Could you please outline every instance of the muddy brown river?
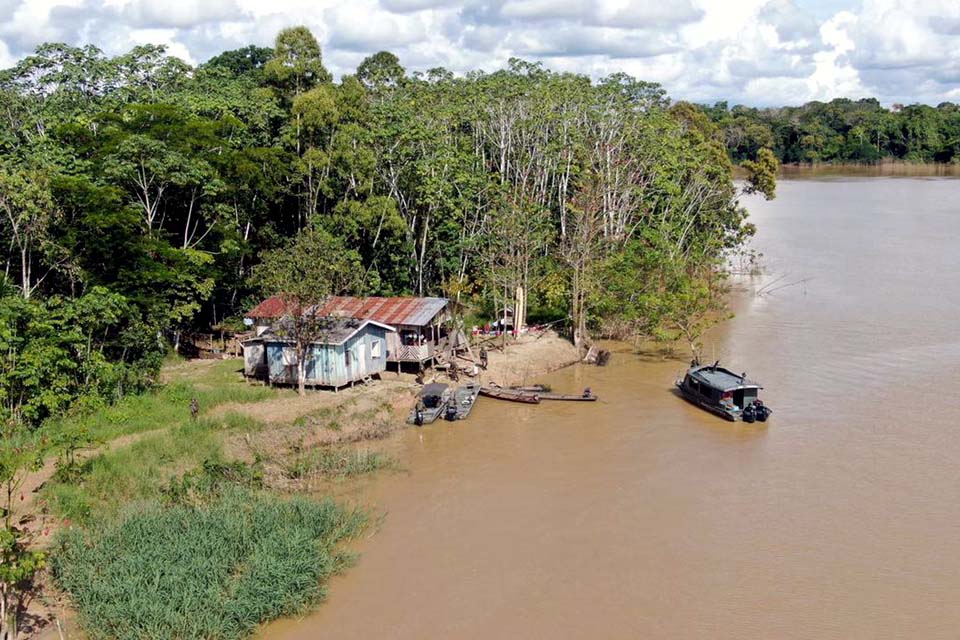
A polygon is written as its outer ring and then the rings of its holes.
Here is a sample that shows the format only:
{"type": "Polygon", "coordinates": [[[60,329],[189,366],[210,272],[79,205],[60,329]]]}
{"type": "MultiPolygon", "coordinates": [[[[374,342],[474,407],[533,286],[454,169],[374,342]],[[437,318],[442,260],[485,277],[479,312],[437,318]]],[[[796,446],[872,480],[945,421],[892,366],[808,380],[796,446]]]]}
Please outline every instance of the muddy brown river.
{"type": "Polygon", "coordinates": [[[754,245],[765,254],[765,275],[740,279],[732,302],[737,317],[713,333],[705,350],[763,383],[774,414],[767,425],[729,424],[678,399],[670,389],[684,362],[643,360],[621,346],[607,368],[574,367],[540,380],[572,393],[588,385],[603,398],[596,405],[555,403],[529,407],[482,399],[468,421],[407,430],[388,444],[406,471],[382,474],[356,487],[348,497],[386,513],[377,531],[354,546],[361,556],[356,567],[331,582],[329,600],[308,617],[268,625],[261,636],[280,639],[613,638],[957,638],[960,631],[960,431],[960,181],[954,179],[834,178],[781,181],[776,202],[747,201],[760,230],[754,245]]]}

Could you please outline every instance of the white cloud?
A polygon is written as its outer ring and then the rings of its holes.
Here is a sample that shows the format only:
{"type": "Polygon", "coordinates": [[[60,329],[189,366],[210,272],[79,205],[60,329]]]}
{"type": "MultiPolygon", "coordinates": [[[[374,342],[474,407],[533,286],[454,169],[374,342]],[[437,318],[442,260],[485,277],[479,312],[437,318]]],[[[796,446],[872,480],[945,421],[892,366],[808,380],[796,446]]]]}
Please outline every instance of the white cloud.
{"type": "Polygon", "coordinates": [[[855,51],[855,44],[850,34],[857,28],[858,18],[850,12],[840,12],[824,23],[820,29],[822,39],[830,49],[815,54],[816,70],[810,77],[809,82],[813,98],[825,100],[835,97],[861,97],[871,93],[861,83],[859,72],[849,62],[849,55],[855,51]]]}
{"type": "Polygon", "coordinates": [[[350,74],[365,56],[383,49],[393,51],[411,72],[441,65],[460,73],[476,68],[492,71],[503,66],[511,55],[543,60],[550,68],[599,76],[620,71],[663,84],[674,98],[764,105],[876,94],[885,103],[957,99],[960,89],[960,0],[541,0],[269,0],[0,0],[0,67],[9,66],[43,42],[92,43],[115,55],[145,41],[167,44],[171,53],[198,63],[222,51],[251,44],[269,45],[279,29],[299,24],[308,25],[323,45],[325,62],[335,75],[350,74]]]}
{"type": "Polygon", "coordinates": [[[427,40],[431,36],[427,28],[430,17],[424,13],[396,14],[379,10],[377,3],[373,0],[354,0],[354,2],[342,4],[325,10],[323,14],[328,33],[328,44],[333,48],[356,52],[374,53],[379,50],[400,48],[427,40]]]}
{"type": "Polygon", "coordinates": [[[406,13],[441,7],[447,4],[442,0],[382,0],[381,5],[387,10],[396,13],[406,13]]]}
{"type": "Polygon", "coordinates": [[[122,48],[129,48],[133,45],[154,44],[159,44],[166,45],[168,54],[178,57],[187,62],[192,64],[197,62],[187,47],[177,39],[178,34],[176,29],[136,29],[129,32],[129,45],[122,48]]]}
{"type": "Polygon", "coordinates": [[[11,54],[6,44],[2,41],[0,41],[0,68],[8,68],[16,64],[17,59],[13,56],[11,54]]]}
{"type": "Polygon", "coordinates": [[[145,28],[187,28],[216,21],[228,21],[234,19],[241,10],[233,0],[205,0],[198,2],[191,0],[134,0],[124,6],[122,15],[132,23],[145,28]]]}

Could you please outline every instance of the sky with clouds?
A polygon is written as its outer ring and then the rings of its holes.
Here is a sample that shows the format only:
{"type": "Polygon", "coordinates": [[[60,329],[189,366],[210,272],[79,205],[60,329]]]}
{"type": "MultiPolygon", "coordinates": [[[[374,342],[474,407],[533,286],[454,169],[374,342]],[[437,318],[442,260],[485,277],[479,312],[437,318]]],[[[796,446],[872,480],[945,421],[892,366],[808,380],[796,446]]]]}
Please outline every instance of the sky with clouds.
{"type": "Polygon", "coordinates": [[[596,77],[619,71],[663,84],[673,98],[710,102],[721,99],[756,106],[796,104],[819,98],[876,96],[884,103],[960,101],[960,0],[581,0],[199,0],[0,0],[0,68],[9,67],[44,41],[93,44],[114,55],[141,43],[167,44],[171,53],[196,64],[222,51],[251,44],[269,45],[279,29],[301,23],[309,26],[322,44],[326,66],[337,76],[352,72],[364,57],[381,49],[394,52],[409,71],[441,66],[460,73],[473,69],[497,70],[512,56],[542,61],[552,69],[584,73],[596,77]]]}

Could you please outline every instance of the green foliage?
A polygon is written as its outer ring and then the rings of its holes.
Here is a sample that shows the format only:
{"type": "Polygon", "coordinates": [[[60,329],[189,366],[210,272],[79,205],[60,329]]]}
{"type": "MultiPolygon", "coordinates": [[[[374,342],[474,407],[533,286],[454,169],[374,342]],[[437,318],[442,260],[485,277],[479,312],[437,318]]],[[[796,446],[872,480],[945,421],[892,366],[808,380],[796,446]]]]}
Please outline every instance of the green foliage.
{"type": "Polygon", "coordinates": [[[735,161],[756,161],[762,148],[770,148],[780,162],[856,162],[873,163],[886,158],[918,162],[952,162],[959,151],[957,133],[960,129],[960,114],[953,103],[943,103],[934,108],[926,105],[896,105],[888,111],[874,98],[857,100],[838,98],[827,103],[816,101],[801,106],[757,109],[720,103],[701,109],[723,129],[726,146],[735,161]]]}
{"type": "Polygon", "coordinates": [[[220,497],[232,487],[239,487],[253,490],[263,488],[263,473],[259,465],[248,465],[240,461],[224,462],[216,460],[205,460],[202,465],[178,478],[174,478],[163,492],[165,499],[172,504],[189,505],[199,505],[213,497],[220,497]]]}
{"type": "Polygon", "coordinates": [[[375,452],[358,450],[348,447],[346,448],[314,448],[298,454],[284,465],[284,474],[291,479],[302,479],[316,477],[339,479],[361,475],[392,466],[394,462],[388,456],[375,452]]]}
{"type": "Polygon", "coordinates": [[[72,599],[91,638],[157,639],[162,638],[240,638],[249,636],[258,624],[282,616],[297,613],[325,597],[325,581],[350,563],[350,556],[337,550],[337,545],[360,534],[367,519],[364,514],[341,507],[329,500],[318,502],[297,498],[288,501],[232,489],[206,503],[195,506],[150,506],[128,514],[118,521],[86,530],[70,528],[58,540],[53,566],[57,580],[72,599]]]}
{"type": "Polygon", "coordinates": [[[0,621],[0,638],[16,640],[19,636],[19,616],[29,600],[35,574],[45,566],[47,553],[28,549],[19,530],[7,526],[0,529],[0,606],[4,616],[0,621]]]}
{"type": "Polygon", "coordinates": [[[358,67],[356,76],[358,81],[368,90],[375,93],[381,93],[400,86],[405,80],[405,70],[400,64],[396,55],[386,51],[380,51],[364,59],[358,67]]]}
{"type": "Polygon", "coordinates": [[[223,52],[207,61],[204,66],[208,68],[218,67],[226,70],[236,76],[252,75],[256,74],[258,76],[266,64],[274,55],[273,49],[254,45],[249,45],[240,49],[223,52]]]}
{"type": "Polygon", "coordinates": [[[220,432],[256,432],[262,426],[246,417],[231,412],[215,419],[207,414],[221,404],[251,402],[284,395],[290,392],[246,385],[237,375],[235,362],[223,361],[203,368],[203,373],[186,380],[176,379],[161,388],[142,395],[129,396],[114,404],[47,422],[41,431],[49,442],[47,449],[62,453],[62,465],[53,481],[44,485],[43,494],[54,514],[80,523],[114,514],[123,505],[131,501],[159,498],[180,475],[206,463],[219,464],[223,457],[220,432]],[[102,452],[91,458],[69,463],[68,448],[73,441],[81,448],[97,442],[105,442],[123,435],[133,436],[137,434],[146,434],[127,446],[102,452]],[[197,398],[201,412],[200,420],[191,421],[189,405],[192,398],[197,398]]]}
{"type": "Polygon", "coordinates": [[[221,431],[253,431],[261,426],[246,417],[230,414],[221,419],[202,418],[196,422],[188,421],[157,433],[145,435],[127,446],[105,451],[81,463],[75,476],[53,482],[44,487],[43,494],[55,515],[75,522],[86,523],[112,518],[128,504],[159,499],[170,494],[182,474],[189,474],[185,485],[180,487],[185,495],[203,483],[194,475],[191,480],[190,471],[204,465],[225,465],[221,431]]]}
{"type": "Polygon", "coordinates": [[[276,38],[272,57],[265,63],[264,70],[265,77],[277,86],[289,97],[295,97],[317,84],[330,82],[331,76],[322,63],[320,46],[308,28],[301,26],[283,29],[276,38]]]}
{"type": "Polygon", "coordinates": [[[43,427],[54,440],[77,431],[85,431],[92,441],[106,441],[119,436],[146,432],[186,423],[190,420],[189,402],[195,397],[203,414],[225,403],[244,403],[260,401],[284,392],[263,387],[247,385],[237,374],[237,361],[222,361],[206,367],[202,374],[188,381],[175,379],[164,385],[139,395],[128,395],[115,403],[89,407],[49,421],[43,427]]]}
{"type": "Polygon", "coordinates": [[[25,549],[18,534],[11,529],[0,529],[0,591],[5,593],[10,589],[26,589],[33,577],[44,565],[46,554],[42,552],[30,551],[25,549]]]}
{"type": "MultiPolygon", "coordinates": [[[[408,75],[395,55],[383,50],[364,59],[353,74],[333,84],[317,40],[304,26],[281,30],[272,49],[251,46],[224,53],[193,70],[158,46],[141,46],[114,58],[95,48],[47,44],[0,75],[0,158],[0,211],[9,276],[1,285],[40,305],[22,309],[3,298],[8,325],[4,340],[22,353],[0,373],[7,414],[34,424],[66,412],[94,409],[150,385],[165,344],[180,345],[189,334],[233,325],[263,292],[314,303],[333,293],[451,295],[477,311],[503,308],[521,287],[530,301],[531,318],[572,318],[582,339],[609,326],[652,328],[668,316],[660,304],[637,303],[633,290],[667,286],[678,272],[710,288],[722,255],[753,233],[737,203],[727,148],[753,172],[749,187],[773,196],[775,164],[766,149],[810,159],[865,153],[876,145],[896,146],[900,155],[923,158],[959,143],[956,110],[906,107],[892,119],[871,101],[812,106],[792,119],[738,107],[672,104],[661,86],[618,73],[598,81],[513,58],[504,70],[458,77],[443,68],[408,75]],[[114,320],[76,330],[60,309],[95,292],[102,304],[120,309],[91,312],[114,320]],[[616,300],[603,291],[606,264],[642,262],[644,272],[617,274],[616,300]]],[[[97,426],[89,430],[90,438],[111,430],[97,426]]]]}
{"type": "Polygon", "coordinates": [[[185,424],[160,433],[148,435],[127,446],[101,453],[83,463],[78,480],[70,478],[68,482],[56,482],[44,487],[44,494],[54,514],[78,523],[94,522],[113,517],[129,503],[159,498],[175,477],[210,460],[223,459],[222,445],[216,433],[221,424],[203,420],[196,424],[185,424]]]}
{"type": "Polygon", "coordinates": [[[143,344],[135,337],[139,325],[124,297],[96,286],[83,296],[73,299],[56,296],[45,300],[26,300],[18,296],[0,298],[0,420],[36,425],[46,418],[63,412],[78,400],[95,405],[97,399],[107,402],[115,401],[126,393],[140,391],[149,385],[159,366],[160,350],[156,342],[143,344]],[[132,337],[138,344],[128,344],[132,337]]]}
{"type": "Polygon", "coordinates": [[[357,253],[346,248],[344,242],[323,229],[308,229],[301,232],[288,246],[274,250],[263,255],[261,264],[257,267],[254,280],[264,293],[279,295],[302,312],[312,305],[322,302],[328,296],[341,294],[356,287],[362,270],[357,253]]]}
{"type": "Polygon", "coordinates": [[[768,148],[764,147],[758,151],[757,160],[746,160],[741,164],[748,173],[746,193],[762,193],[767,200],[771,200],[775,197],[776,183],[776,176],[780,165],[773,152],[768,148]]]}

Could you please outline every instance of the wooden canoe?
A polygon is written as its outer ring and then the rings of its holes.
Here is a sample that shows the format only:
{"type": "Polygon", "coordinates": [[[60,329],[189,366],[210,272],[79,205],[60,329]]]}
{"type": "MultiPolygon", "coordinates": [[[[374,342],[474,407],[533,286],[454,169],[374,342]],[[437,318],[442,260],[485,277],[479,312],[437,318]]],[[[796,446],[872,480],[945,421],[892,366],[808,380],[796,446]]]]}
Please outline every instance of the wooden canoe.
{"type": "Polygon", "coordinates": [[[576,401],[587,402],[599,400],[597,395],[591,394],[587,395],[567,394],[552,392],[549,386],[540,384],[527,386],[518,386],[510,387],[511,390],[533,393],[539,396],[541,400],[566,401],[576,401]]]}
{"type": "Polygon", "coordinates": [[[598,396],[592,394],[587,396],[581,395],[545,392],[538,394],[541,400],[570,401],[589,402],[598,400],[598,396]]]}
{"type": "Polygon", "coordinates": [[[540,397],[538,394],[490,385],[486,385],[480,388],[480,394],[484,396],[508,401],[532,404],[540,404],[540,397]]]}
{"type": "Polygon", "coordinates": [[[509,387],[510,389],[532,393],[536,393],[538,394],[546,392],[551,392],[552,388],[548,385],[544,384],[534,384],[530,385],[523,386],[519,385],[513,385],[509,387]]]}

